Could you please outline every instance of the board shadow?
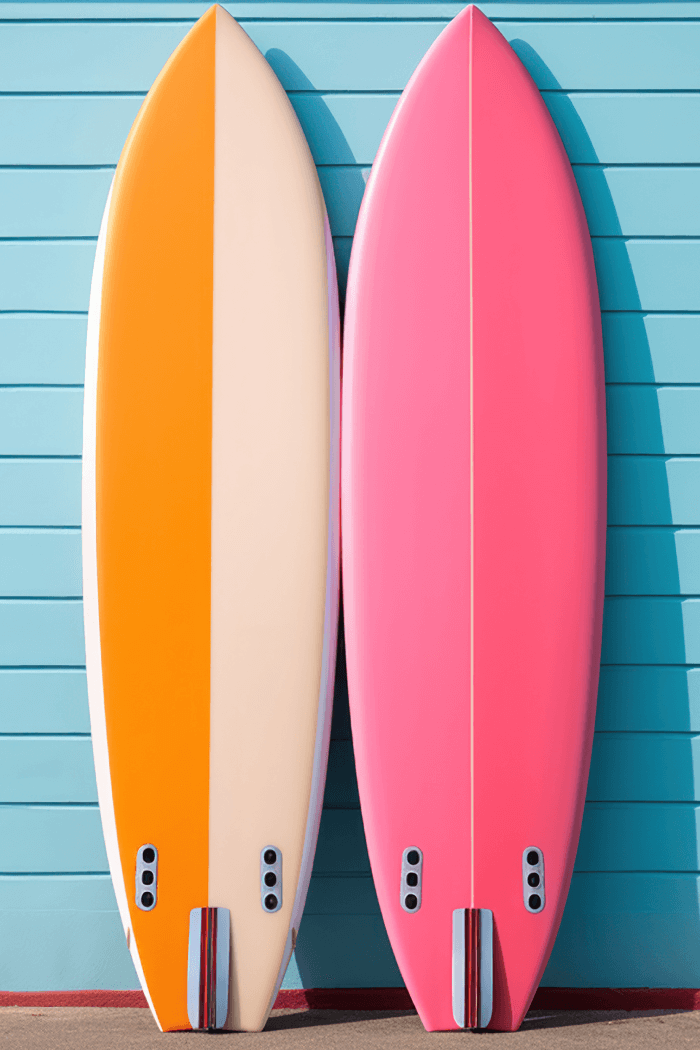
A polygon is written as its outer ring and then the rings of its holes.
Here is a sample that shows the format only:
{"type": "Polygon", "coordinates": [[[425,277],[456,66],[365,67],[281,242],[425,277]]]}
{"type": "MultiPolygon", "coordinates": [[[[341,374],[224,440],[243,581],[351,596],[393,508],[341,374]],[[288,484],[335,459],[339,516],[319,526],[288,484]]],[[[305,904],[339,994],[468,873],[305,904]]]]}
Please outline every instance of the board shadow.
{"type": "MultiPolygon", "coordinates": [[[[688,569],[684,567],[683,530],[678,528],[678,499],[671,489],[673,469],[656,387],[626,385],[657,383],[642,303],[614,201],[593,144],[576,109],[536,50],[522,39],[510,43],[539,85],[558,92],[552,114],[564,142],[586,161],[575,166],[590,227],[597,235],[596,265],[602,304],[624,304],[625,310],[610,307],[602,316],[606,360],[609,458],[608,493],[608,557],[601,679],[592,771],[603,794],[595,793],[596,806],[608,807],[623,798],[641,802],[663,796],[668,774],[667,733],[681,734],[698,728],[697,698],[689,664],[697,659],[692,612],[679,599],[688,592],[688,569]],[[645,733],[643,741],[630,736],[645,733]]],[[[587,808],[575,873],[560,932],[541,984],[564,987],[679,983],[695,986],[699,953],[689,949],[685,969],[671,943],[692,942],[700,930],[700,914],[694,886],[668,900],[670,886],[650,881],[657,870],[662,880],[668,868],[692,872],[698,867],[698,834],[692,806],[671,826],[657,806],[639,807],[634,829],[625,826],[626,814],[622,807],[607,822],[587,808]],[[633,872],[618,877],[626,886],[617,904],[604,900],[612,885],[606,874],[624,868],[633,872]]],[[[674,802],[695,800],[700,766],[690,739],[675,738],[673,753],[674,802]]]]}

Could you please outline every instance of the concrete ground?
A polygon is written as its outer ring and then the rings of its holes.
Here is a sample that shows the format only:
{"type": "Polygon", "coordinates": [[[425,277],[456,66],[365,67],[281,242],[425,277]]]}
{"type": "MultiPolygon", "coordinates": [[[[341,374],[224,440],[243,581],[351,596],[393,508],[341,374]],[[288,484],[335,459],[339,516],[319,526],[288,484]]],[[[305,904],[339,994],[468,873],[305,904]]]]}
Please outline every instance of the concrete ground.
{"type": "Polygon", "coordinates": [[[212,1050],[303,1050],[442,1050],[459,1047],[465,1039],[473,1050],[649,1050],[673,1050],[700,1044],[700,1012],[672,1011],[600,1012],[531,1011],[518,1033],[425,1033],[415,1012],[388,1011],[376,1012],[275,1010],[263,1034],[218,1033],[214,1034],[185,1032],[160,1035],[148,1009],[112,1008],[0,1007],[0,1047],[4,1050],[158,1050],[206,1050],[208,1039],[212,1050]]]}

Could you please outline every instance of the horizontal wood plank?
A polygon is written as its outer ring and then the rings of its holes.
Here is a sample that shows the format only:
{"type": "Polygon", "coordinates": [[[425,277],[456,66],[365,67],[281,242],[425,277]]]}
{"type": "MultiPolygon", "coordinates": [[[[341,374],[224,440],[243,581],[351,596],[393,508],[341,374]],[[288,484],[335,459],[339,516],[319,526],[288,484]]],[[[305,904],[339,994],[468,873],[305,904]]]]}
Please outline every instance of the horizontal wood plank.
{"type": "MultiPolygon", "coordinates": [[[[571,161],[580,164],[700,164],[700,94],[664,92],[597,93],[544,91],[543,96],[558,127],[571,161]]],[[[18,95],[0,97],[0,165],[114,165],[142,100],[142,95],[18,95]]],[[[379,93],[343,92],[337,94],[309,91],[290,95],[317,164],[371,164],[398,97],[398,92],[379,93]]]]}
{"type": "Polygon", "coordinates": [[[615,525],[700,525],[700,459],[687,457],[639,456],[624,456],[610,455],[608,459],[608,523],[615,525]]]}
{"type": "Polygon", "coordinates": [[[606,559],[606,594],[613,595],[700,595],[700,530],[657,528],[620,528],[608,529],[606,559]]]}
{"type": "Polygon", "coordinates": [[[0,310],[13,311],[60,311],[65,312],[88,311],[90,287],[96,242],[92,241],[12,241],[0,242],[0,310]]]}
{"type": "Polygon", "coordinates": [[[590,802],[586,805],[575,867],[576,872],[630,872],[637,871],[690,872],[697,873],[700,868],[700,806],[692,804],[634,803],[610,803],[590,802]]]}
{"type": "Polygon", "coordinates": [[[313,876],[311,882],[303,915],[381,915],[372,877],[368,874],[363,876],[346,875],[342,877],[313,876]]]}
{"type": "Polygon", "coordinates": [[[700,664],[700,600],[692,598],[610,597],[606,599],[603,629],[602,664],[700,664]]]}
{"type": "Polygon", "coordinates": [[[608,451],[613,454],[700,454],[700,386],[611,385],[607,389],[607,417],[608,451]]]}
{"type": "Polygon", "coordinates": [[[669,240],[659,239],[642,240],[593,237],[592,241],[602,310],[629,311],[696,311],[700,309],[700,239],[669,240]]]}
{"type": "Polygon", "coordinates": [[[574,171],[584,206],[591,234],[601,236],[700,236],[700,167],[624,167],[588,165],[574,165],[574,171]]]}
{"type": "Polygon", "coordinates": [[[599,733],[595,735],[587,793],[587,801],[674,802],[700,801],[700,736],[680,733],[599,733]]]}
{"type": "MultiPolygon", "coordinates": [[[[700,27],[697,23],[649,22],[562,22],[505,21],[495,17],[495,21],[541,89],[693,89],[697,87],[697,54],[700,49],[700,27]]],[[[148,90],[167,58],[194,22],[193,21],[21,23],[6,24],[0,39],[0,91],[118,92],[148,90]]],[[[337,19],[243,21],[243,25],[287,90],[402,90],[416,66],[447,23],[447,19],[379,21],[367,18],[350,22],[337,19]]]]}
{"type": "MultiPolygon", "coordinates": [[[[0,600],[0,667],[39,667],[84,666],[85,660],[82,601],[40,600],[0,600]]],[[[80,801],[68,798],[59,801],[80,801]]]]}
{"type": "Polygon", "coordinates": [[[80,455],[82,451],[82,416],[83,388],[2,387],[0,391],[0,455],[9,456],[54,455],[59,456],[80,455]]]}
{"type": "Polygon", "coordinates": [[[314,874],[320,876],[336,876],[346,873],[354,875],[369,873],[370,869],[361,816],[359,809],[334,809],[324,808],[322,815],[318,843],[313,867],[314,874]]]}
{"type": "Polygon", "coordinates": [[[9,991],[106,988],[111,989],[138,988],[139,982],[130,959],[109,876],[78,876],[0,877],[0,923],[3,933],[3,949],[0,955],[0,987],[9,991]]]}
{"type": "Polygon", "coordinates": [[[305,913],[301,923],[294,956],[283,982],[283,987],[323,988],[328,987],[397,987],[403,983],[380,915],[347,914],[343,916],[305,913]]]}
{"type": "Polygon", "coordinates": [[[142,100],[142,96],[27,96],[0,96],[0,165],[115,165],[142,100]]]}
{"type": "Polygon", "coordinates": [[[596,716],[596,728],[600,731],[678,732],[700,732],[700,668],[643,666],[605,666],[601,667],[596,716]]]}
{"type": "MultiPolygon", "coordinates": [[[[82,597],[82,565],[81,536],[77,530],[13,530],[0,528],[0,598],[15,597],[82,597]]],[[[0,398],[0,412],[2,409],[2,398],[0,398]]]]}
{"type": "Polygon", "coordinates": [[[557,126],[572,163],[600,164],[696,164],[700,161],[700,93],[688,94],[642,92],[638,93],[572,93],[545,91],[543,96],[557,126]]]}
{"type": "MultiPolygon", "coordinates": [[[[641,456],[609,456],[608,461],[608,521],[614,525],[700,525],[700,459],[688,457],[641,456]]],[[[76,460],[0,460],[0,489],[4,495],[0,507],[0,526],[76,526],[80,524],[80,498],[81,464],[76,460]]]]}
{"type": "Polygon", "coordinates": [[[324,798],[324,806],[331,809],[343,810],[359,808],[359,799],[355,769],[352,744],[351,740],[333,740],[330,745],[328,770],[324,798]]]}
{"type": "Polygon", "coordinates": [[[6,670],[0,670],[0,733],[37,733],[41,734],[64,733],[90,733],[86,678],[84,670],[6,670]]]}
{"type": "MultiPolygon", "coordinates": [[[[700,167],[621,167],[598,165],[576,165],[574,169],[592,234],[599,236],[700,236],[700,167]]],[[[76,237],[97,236],[113,170],[112,166],[103,168],[9,168],[0,170],[0,237],[76,237]]],[[[370,168],[353,165],[321,166],[319,173],[333,234],[339,236],[353,235],[370,168]]]]}
{"type": "Polygon", "coordinates": [[[0,314],[0,384],[82,384],[84,379],[87,320],[86,316],[27,314],[0,314]]]}
{"type": "Polygon", "coordinates": [[[560,930],[541,984],[554,987],[700,987],[700,879],[694,874],[660,874],[576,873],[573,878],[560,930]]]}
{"type": "Polygon", "coordinates": [[[114,170],[111,166],[106,168],[84,169],[55,169],[11,168],[0,170],[0,237],[7,238],[50,237],[97,237],[114,170]]]}
{"type": "Polygon", "coordinates": [[[2,496],[0,503],[0,526],[79,526],[81,519],[81,463],[76,460],[0,460],[0,489],[2,496]]]}
{"type": "Polygon", "coordinates": [[[603,335],[605,355],[605,370],[607,382],[618,383],[700,383],[700,315],[623,313],[603,313],[603,335]]]}
{"type": "Polygon", "coordinates": [[[86,737],[0,737],[0,803],[96,803],[97,797],[91,741],[86,737]]]}
{"type": "MultiPolygon", "coordinates": [[[[140,0],[133,2],[52,2],[48,10],[45,2],[12,2],[8,0],[0,8],[0,22],[38,20],[52,22],[70,20],[84,21],[88,19],[98,21],[194,19],[205,13],[209,4],[196,2],[147,2],[140,0]]],[[[624,2],[604,4],[592,14],[590,3],[524,3],[520,0],[510,3],[499,0],[488,0],[479,7],[491,20],[536,21],[660,20],[659,2],[624,2]]],[[[412,3],[401,0],[395,3],[375,2],[324,2],[311,0],[294,4],[294,17],[299,19],[404,21],[454,18],[463,8],[465,4],[440,0],[412,3]]],[[[264,2],[236,2],[223,5],[238,19],[277,20],[290,17],[289,3],[284,0],[264,2]]],[[[662,7],[662,20],[697,19],[700,15],[697,0],[675,2],[668,0],[662,7]]]]}
{"type": "Polygon", "coordinates": [[[98,809],[60,806],[0,806],[0,870],[3,874],[22,873],[108,873],[108,865],[98,809]]]}

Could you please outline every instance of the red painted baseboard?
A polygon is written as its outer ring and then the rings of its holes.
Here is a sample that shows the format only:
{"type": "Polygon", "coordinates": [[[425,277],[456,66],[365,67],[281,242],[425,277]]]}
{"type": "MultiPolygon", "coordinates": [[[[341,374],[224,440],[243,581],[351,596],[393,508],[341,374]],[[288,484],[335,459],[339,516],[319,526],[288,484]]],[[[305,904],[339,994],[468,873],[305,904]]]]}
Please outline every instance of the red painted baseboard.
{"type": "MultiPolygon", "coordinates": [[[[579,1010],[642,1010],[665,1009],[700,1010],[700,989],[630,988],[625,989],[603,988],[560,988],[540,987],[532,1003],[532,1009],[579,1010]]],[[[281,990],[275,1003],[275,1008],[347,1010],[412,1010],[413,1005],[406,988],[360,988],[338,989],[313,989],[281,990]]],[[[13,1006],[116,1007],[147,1007],[145,998],[141,990],[86,990],[81,991],[13,992],[0,991],[0,1007],[13,1006]]]]}

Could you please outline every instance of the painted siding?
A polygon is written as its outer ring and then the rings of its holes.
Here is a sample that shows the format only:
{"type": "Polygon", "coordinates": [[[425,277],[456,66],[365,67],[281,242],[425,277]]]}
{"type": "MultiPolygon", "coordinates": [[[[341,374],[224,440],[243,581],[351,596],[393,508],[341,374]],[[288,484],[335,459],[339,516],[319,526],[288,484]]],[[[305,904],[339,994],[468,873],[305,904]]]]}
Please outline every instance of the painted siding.
{"type": "MultiPolygon", "coordinates": [[[[610,443],[608,594],[596,742],[584,825],[571,894],[545,982],[552,985],[700,986],[700,65],[700,3],[522,3],[483,4],[530,70],[554,116],[572,160],[593,236],[604,315],[610,443]]],[[[93,254],[106,194],[123,141],[143,97],[163,63],[206,5],[166,3],[0,3],[0,927],[0,989],[134,987],[137,982],[125,948],[106,865],[95,795],[85,691],[79,550],[81,418],[86,314],[93,254]]],[[[343,285],[358,210],[372,160],[396,100],[417,62],[459,6],[445,3],[288,3],[230,4],[289,92],[320,168],[343,285]]],[[[285,986],[392,986],[400,983],[374,894],[358,807],[341,645],[330,766],[320,841],[304,922],[285,986]]]]}

